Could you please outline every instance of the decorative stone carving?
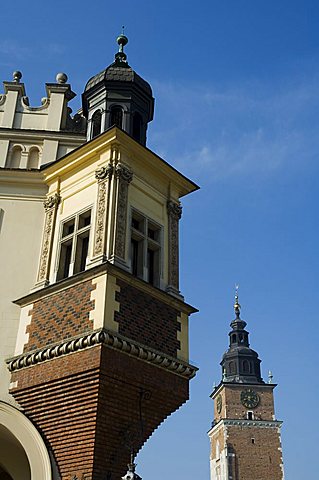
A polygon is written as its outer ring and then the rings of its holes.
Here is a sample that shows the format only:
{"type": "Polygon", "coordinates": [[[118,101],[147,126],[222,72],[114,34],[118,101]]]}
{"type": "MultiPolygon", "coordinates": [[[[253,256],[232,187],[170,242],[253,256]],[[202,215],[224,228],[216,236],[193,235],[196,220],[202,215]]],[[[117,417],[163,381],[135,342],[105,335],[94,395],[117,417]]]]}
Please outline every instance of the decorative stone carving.
{"type": "Polygon", "coordinates": [[[118,163],[115,168],[115,171],[116,177],[125,182],[129,183],[131,182],[133,177],[133,173],[130,168],[126,166],[121,163],[118,163]]]}
{"type": "Polygon", "coordinates": [[[173,372],[176,374],[189,379],[195,376],[197,368],[187,363],[159,352],[150,348],[134,342],[126,337],[103,328],[87,334],[76,337],[54,345],[50,345],[32,352],[27,352],[6,361],[9,371],[12,372],[56,358],[63,356],[98,345],[103,344],[111,348],[116,349],[145,361],[146,362],[155,364],[160,367],[173,372]]]}
{"type": "Polygon", "coordinates": [[[61,199],[60,195],[56,193],[52,196],[48,197],[44,202],[44,207],[46,211],[56,206],[58,206],[61,200],[61,199]]]}
{"type": "Polygon", "coordinates": [[[4,104],[6,100],[6,96],[5,94],[1,94],[0,97],[0,105],[3,105],[4,104]]]}
{"type": "Polygon", "coordinates": [[[107,164],[109,165],[98,168],[95,172],[95,177],[98,181],[102,181],[111,176],[113,171],[113,167],[111,164],[107,164]]]}
{"type": "Polygon", "coordinates": [[[168,263],[168,291],[171,291],[172,293],[179,294],[179,220],[182,214],[182,207],[178,204],[170,200],[167,204],[169,236],[168,263]]]}
{"type": "Polygon", "coordinates": [[[133,172],[126,166],[120,163],[118,163],[115,168],[115,174],[118,183],[117,194],[116,226],[115,247],[115,255],[123,260],[125,257],[126,232],[127,214],[128,188],[128,184],[132,181],[133,176],[133,172]]]}
{"type": "Polygon", "coordinates": [[[109,181],[112,175],[113,171],[113,166],[109,164],[100,168],[95,172],[95,176],[98,181],[98,194],[97,198],[96,219],[94,246],[93,253],[95,257],[104,253],[104,249],[106,233],[107,219],[109,199],[109,181]]]}
{"type": "Polygon", "coordinates": [[[48,279],[49,269],[49,262],[52,244],[54,225],[55,225],[56,211],[59,204],[61,200],[61,198],[57,193],[52,196],[48,197],[44,202],[44,207],[46,212],[43,239],[41,253],[39,270],[38,275],[37,284],[43,284],[47,283],[48,279]]]}

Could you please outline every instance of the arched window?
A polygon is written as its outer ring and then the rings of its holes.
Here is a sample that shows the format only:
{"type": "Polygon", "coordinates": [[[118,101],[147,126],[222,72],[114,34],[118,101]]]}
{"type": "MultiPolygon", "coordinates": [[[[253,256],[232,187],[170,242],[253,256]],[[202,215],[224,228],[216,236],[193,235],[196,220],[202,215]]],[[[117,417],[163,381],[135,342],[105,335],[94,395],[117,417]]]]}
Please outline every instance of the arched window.
{"type": "Polygon", "coordinates": [[[29,152],[27,166],[28,169],[38,169],[39,167],[39,149],[36,147],[32,147],[29,152]]]}
{"type": "Polygon", "coordinates": [[[20,167],[21,159],[22,149],[20,146],[16,146],[12,149],[10,163],[10,168],[18,168],[20,167]]]}
{"type": "Polygon", "coordinates": [[[101,112],[102,111],[99,110],[95,111],[92,117],[92,135],[91,137],[92,139],[99,135],[101,132],[101,123],[102,117],[101,112]]]}
{"type": "Polygon", "coordinates": [[[236,334],[232,334],[232,338],[231,336],[232,340],[232,343],[236,343],[236,334]]]}
{"type": "Polygon", "coordinates": [[[246,373],[250,373],[250,363],[246,360],[244,360],[242,365],[243,367],[243,372],[246,373]]]}
{"type": "Polygon", "coordinates": [[[116,107],[112,107],[111,111],[110,122],[110,126],[116,126],[122,128],[123,124],[123,110],[121,107],[115,106],[116,107]]]}
{"type": "Polygon", "coordinates": [[[133,137],[134,139],[139,142],[141,141],[142,125],[142,118],[140,114],[139,113],[135,113],[133,117],[133,133],[132,131],[133,137]]]}
{"type": "Polygon", "coordinates": [[[235,374],[237,373],[236,370],[236,363],[232,361],[229,364],[229,371],[231,374],[235,374]]]}

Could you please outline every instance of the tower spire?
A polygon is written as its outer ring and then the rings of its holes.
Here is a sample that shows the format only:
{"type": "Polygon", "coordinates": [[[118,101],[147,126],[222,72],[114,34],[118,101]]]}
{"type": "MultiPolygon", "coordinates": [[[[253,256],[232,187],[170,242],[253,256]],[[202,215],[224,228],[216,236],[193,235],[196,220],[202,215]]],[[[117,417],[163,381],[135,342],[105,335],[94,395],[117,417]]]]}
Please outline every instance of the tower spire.
{"type": "Polygon", "coordinates": [[[238,295],[239,285],[236,284],[235,287],[235,299],[234,308],[237,320],[238,319],[240,319],[240,312],[241,306],[238,301],[238,295]]]}
{"type": "Polygon", "coordinates": [[[238,285],[235,286],[235,300],[234,304],[235,318],[230,325],[232,329],[229,333],[229,347],[224,355],[221,363],[222,369],[222,382],[248,383],[246,384],[264,383],[261,377],[260,366],[261,361],[258,357],[258,353],[251,349],[249,345],[249,332],[245,330],[247,323],[240,318],[241,310],[241,305],[239,304],[238,285]]]}
{"type": "Polygon", "coordinates": [[[127,63],[127,56],[124,52],[124,48],[126,44],[127,46],[128,40],[128,39],[124,34],[124,26],[122,26],[122,32],[117,38],[117,42],[119,46],[119,50],[118,51],[115,55],[115,62],[118,63],[127,63]]]}

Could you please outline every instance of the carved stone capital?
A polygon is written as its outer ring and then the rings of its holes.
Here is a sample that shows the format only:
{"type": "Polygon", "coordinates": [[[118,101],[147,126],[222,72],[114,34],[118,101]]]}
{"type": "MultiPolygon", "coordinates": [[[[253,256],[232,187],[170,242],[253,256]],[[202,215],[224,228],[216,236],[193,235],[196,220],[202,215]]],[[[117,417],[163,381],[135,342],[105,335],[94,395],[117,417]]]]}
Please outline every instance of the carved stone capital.
{"type": "Polygon", "coordinates": [[[61,200],[61,198],[59,194],[55,193],[55,194],[47,198],[44,202],[44,209],[47,211],[54,207],[58,206],[61,200]]]}
{"type": "Polygon", "coordinates": [[[182,207],[178,204],[170,200],[170,201],[167,202],[167,209],[169,216],[171,216],[179,220],[181,218],[182,214],[182,207]]]}
{"type": "Polygon", "coordinates": [[[113,168],[112,164],[109,163],[108,165],[98,168],[95,172],[95,177],[98,181],[102,181],[107,178],[111,177],[111,176],[113,172],[113,168]]]}
{"type": "Polygon", "coordinates": [[[115,173],[116,177],[125,182],[129,183],[132,181],[133,177],[133,173],[131,169],[123,164],[122,163],[118,163],[115,168],[115,173]]]}

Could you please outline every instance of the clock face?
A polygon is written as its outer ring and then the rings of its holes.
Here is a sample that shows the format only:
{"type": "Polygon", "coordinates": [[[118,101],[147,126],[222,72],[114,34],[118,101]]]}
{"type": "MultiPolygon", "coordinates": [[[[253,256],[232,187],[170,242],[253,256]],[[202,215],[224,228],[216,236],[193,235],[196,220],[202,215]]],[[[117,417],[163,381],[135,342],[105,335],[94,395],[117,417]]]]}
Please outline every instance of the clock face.
{"type": "Polygon", "coordinates": [[[253,408],[257,407],[260,401],[260,397],[259,396],[255,391],[251,389],[246,389],[248,390],[243,390],[241,393],[241,401],[243,405],[247,408],[253,408]]]}
{"type": "Polygon", "coordinates": [[[222,396],[219,394],[216,400],[217,410],[217,411],[220,415],[221,412],[222,406],[222,396]]]}

